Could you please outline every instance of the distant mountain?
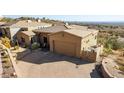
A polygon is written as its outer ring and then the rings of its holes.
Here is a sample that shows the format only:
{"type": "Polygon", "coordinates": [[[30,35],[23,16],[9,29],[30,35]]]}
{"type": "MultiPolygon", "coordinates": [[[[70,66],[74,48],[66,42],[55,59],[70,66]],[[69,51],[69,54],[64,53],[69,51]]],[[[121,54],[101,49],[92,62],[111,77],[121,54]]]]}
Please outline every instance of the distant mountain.
{"type": "Polygon", "coordinates": [[[70,21],[66,21],[71,24],[86,25],[106,25],[119,26],[124,26],[124,22],[82,22],[72,21],[68,22],[70,21]]]}

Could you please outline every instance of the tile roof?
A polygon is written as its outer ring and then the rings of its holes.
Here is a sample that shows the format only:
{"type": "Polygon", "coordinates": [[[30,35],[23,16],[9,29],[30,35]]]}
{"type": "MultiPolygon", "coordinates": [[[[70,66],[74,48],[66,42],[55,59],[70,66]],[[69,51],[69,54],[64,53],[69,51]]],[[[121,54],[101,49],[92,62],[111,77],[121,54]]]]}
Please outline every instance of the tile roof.
{"type": "Polygon", "coordinates": [[[14,22],[9,22],[3,25],[4,26],[12,26],[12,25],[17,23],[19,21],[12,21],[14,22]]]}
{"type": "Polygon", "coordinates": [[[36,32],[48,32],[49,33],[62,31],[67,29],[67,27],[63,25],[56,25],[54,26],[48,27],[35,30],[33,31],[36,32]]]}
{"type": "Polygon", "coordinates": [[[36,34],[34,32],[30,31],[22,31],[19,33],[22,33],[28,36],[34,36],[36,34]]]}
{"type": "Polygon", "coordinates": [[[98,30],[92,29],[87,29],[89,28],[85,26],[71,25],[65,25],[67,26],[63,25],[55,25],[57,26],[53,26],[45,28],[35,30],[32,32],[37,32],[35,33],[40,32],[44,33],[42,32],[49,33],[55,33],[63,31],[77,36],[80,37],[84,37],[90,34],[98,32],[98,30]]]}
{"type": "Polygon", "coordinates": [[[67,28],[72,29],[88,29],[88,27],[86,26],[74,25],[66,25],[67,28]]]}
{"type": "Polygon", "coordinates": [[[5,26],[18,27],[30,27],[43,26],[51,26],[52,24],[47,23],[43,22],[39,22],[33,21],[29,22],[24,20],[25,21],[18,21],[10,22],[4,25],[5,26]]]}
{"type": "Polygon", "coordinates": [[[63,31],[77,36],[83,38],[88,35],[91,34],[99,32],[97,31],[99,30],[91,29],[68,29],[63,31]]]}

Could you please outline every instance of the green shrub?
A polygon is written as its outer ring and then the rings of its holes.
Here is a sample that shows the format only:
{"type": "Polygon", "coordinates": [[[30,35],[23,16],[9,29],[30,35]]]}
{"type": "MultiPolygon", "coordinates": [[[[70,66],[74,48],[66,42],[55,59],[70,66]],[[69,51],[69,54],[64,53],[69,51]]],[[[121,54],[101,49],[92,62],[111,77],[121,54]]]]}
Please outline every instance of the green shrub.
{"type": "Polygon", "coordinates": [[[40,44],[36,42],[32,44],[31,47],[32,50],[38,49],[40,46],[40,44]]]}
{"type": "Polygon", "coordinates": [[[108,54],[112,54],[112,49],[110,48],[106,48],[102,51],[104,51],[104,53],[108,54]]]}
{"type": "Polygon", "coordinates": [[[119,65],[119,70],[124,71],[124,66],[123,65],[119,65]]]}
{"type": "Polygon", "coordinates": [[[124,47],[124,43],[123,42],[119,42],[117,39],[117,37],[109,37],[106,41],[104,45],[105,45],[105,48],[110,48],[114,50],[121,49],[124,47]]]}

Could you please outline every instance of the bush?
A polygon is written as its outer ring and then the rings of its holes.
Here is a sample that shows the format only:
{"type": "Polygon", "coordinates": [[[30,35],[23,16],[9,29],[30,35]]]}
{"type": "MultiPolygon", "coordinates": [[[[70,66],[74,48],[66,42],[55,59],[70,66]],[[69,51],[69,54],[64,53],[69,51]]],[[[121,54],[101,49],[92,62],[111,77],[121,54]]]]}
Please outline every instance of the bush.
{"type": "Polygon", "coordinates": [[[116,37],[111,37],[107,39],[105,43],[105,48],[110,48],[114,50],[121,49],[124,47],[124,43],[123,42],[119,42],[116,37]]]}
{"type": "Polygon", "coordinates": [[[2,22],[9,22],[16,21],[14,19],[5,17],[0,20],[2,22]]]}
{"type": "Polygon", "coordinates": [[[31,47],[32,50],[38,49],[40,46],[40,44],[36,42],[32,44],[31,47]]]}
{"type": "Polygon", "coordinates": [[[110,48],[106,48],[102,51],[104,51],[104,53],[108,54],[112,54],[112,49],[110,48]]]}
{"type": "Polygon", "coordinates": [[[118,57],[116,61],[117,63],[124,66],[124,58],[122,57],[118,57]]]}
{"type": "Polygon", "coordinates": [[[124,66],[123,65],[119,65],[119,70],[124,71],[124,66]]]}
{"type": "Polygon", "coordinates": [[[11,47],[9,38],[5,37],[2,37],[1,40],[3,45],[4,45],[8,48],[10,48],[11,47]]]}
{"type": "Polygon", "coordinates": [[[124,42],[118,42],[119,49],[123,49],[124,47],[124,42]]]}

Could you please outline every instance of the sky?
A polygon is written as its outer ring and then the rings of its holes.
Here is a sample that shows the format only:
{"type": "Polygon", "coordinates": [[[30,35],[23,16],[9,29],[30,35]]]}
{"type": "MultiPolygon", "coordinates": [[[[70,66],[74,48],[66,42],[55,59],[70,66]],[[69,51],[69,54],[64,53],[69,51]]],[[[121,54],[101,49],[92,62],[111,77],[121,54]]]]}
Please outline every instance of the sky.
{"type": "Polygon", "coordinates": [[[5,17],[16,18],[24,16],[39,18],[37,17],[41,18],[45,17],[46,18],[58,20],[67,21],[74,21],[89,22],[124,22],[124,16],[120,15],[2,15],[5,17]]]}

